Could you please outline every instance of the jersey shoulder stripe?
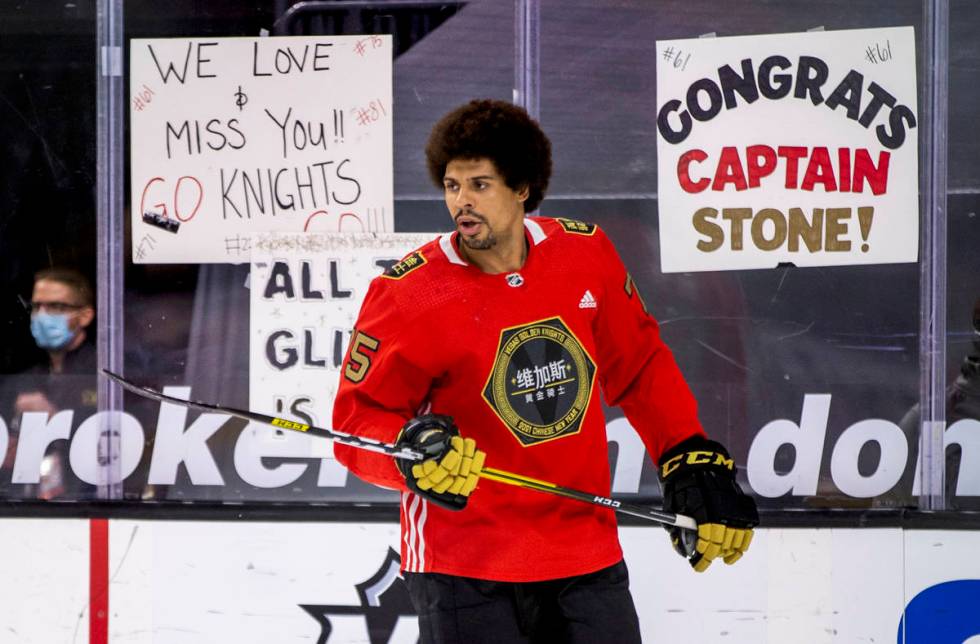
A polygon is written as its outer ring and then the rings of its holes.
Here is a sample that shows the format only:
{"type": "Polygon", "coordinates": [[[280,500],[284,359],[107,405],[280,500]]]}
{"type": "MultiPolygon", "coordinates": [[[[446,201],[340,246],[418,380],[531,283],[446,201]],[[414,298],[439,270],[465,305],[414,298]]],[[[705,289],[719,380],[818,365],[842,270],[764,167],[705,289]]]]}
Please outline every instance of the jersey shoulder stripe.
{"type": "Polygon", "coordinates": [[[390,279],[398,280],[427,264],[426,256],[419,249],[406,256],[400,261],[394,264],[384,271],[383,277],[390,279]]]}
{"type": "Polygon", "coordinates": [[[441,257],[438,243],[440,239],[436,238],[411,251],[400,260],[387,268],[379,277],[385,282],[399,282],[410,275],[412,278],[405,281],[412,282],[418,282],[415,277],[432,272],[433,262],[440,263],[441,257]],[[424,266],[428,270],[421,270],[424,266]]]}
{"type": "Polygon", "coordinates": [[[599,226],[593,223],[564,217],[546,217],[537,216],[533,217],[529,217],[525,220],[534,224],[542,231],[542,236],[549,238],[558,238],[570,236],[594,236],[596,232],[600,230],[599,226]]]}
{"type": "Polygon", "coordinates": [[[529,217],[527,221],[535,223],[542,232],[542,237],[551,240],[567,240],[563,243],[579,240],[586,242],[601,236],[602,230],[597,224],[563,217],[529,217]]]}
{"type": "Polygon", "coordinates": [[[595,223],[584,222],[577,220],[565,218],[556,218],[556,221],[559,223],[566,233],[589,236],[594,235],[598,227],[595,223]]]}
{"type": "Polygon", "coordinates": [[[419,311],[423,304],[431,305],[445,300],[447,293],[446,284],[452,280],[451,265],[440,248],[439,239],[436,238],[412,251],[372,280],[371,290],[374,294],[371,307],[380,307],[391,312],[398,311],[405,321],[419,311]]]}

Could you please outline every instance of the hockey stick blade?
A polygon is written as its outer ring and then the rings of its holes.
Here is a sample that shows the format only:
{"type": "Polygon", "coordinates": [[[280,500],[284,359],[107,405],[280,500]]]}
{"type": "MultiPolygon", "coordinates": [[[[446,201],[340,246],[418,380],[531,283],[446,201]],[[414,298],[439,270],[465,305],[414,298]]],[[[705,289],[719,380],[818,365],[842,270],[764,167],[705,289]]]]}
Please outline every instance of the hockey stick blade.
{"type": "MultiPolygon", "coordinates": [[[[247,420],[268,424],[279,429],[289,430],[329,439],[358,448],[382,453],[398,458],[410,460],[424,460],[424,455],[417,451],[387,443],[366,439],[349,434],[254,412],[202,402],[177,398],[147,387],[138,385],[104,368],[104,375],[132,393],[163,403],[168,403],[208,412],[233,416],[247,420]]],[[[651,507],[628,503],[534,479],[494,468],[484,467],[481,476],[497,482],[573,499],[665,525],[697,531],[697,524],[692,517],[658,510],[651,507]]]]}
{"type": "Polygon", "coordinates": [[[185,400],[164,394],[151,388],[138,385],[104,368],[102,373],[130,392],[163,403],[168,403],[208,412],[223,414],[270,425],[279,429],[301,432],[313,436],[330,439],[357,448],[383,453],[396,458],[417,461],[424,459],[424,455],[414,450],[329,429],[322,428],[278,417],[191,400],[185,400]]]}

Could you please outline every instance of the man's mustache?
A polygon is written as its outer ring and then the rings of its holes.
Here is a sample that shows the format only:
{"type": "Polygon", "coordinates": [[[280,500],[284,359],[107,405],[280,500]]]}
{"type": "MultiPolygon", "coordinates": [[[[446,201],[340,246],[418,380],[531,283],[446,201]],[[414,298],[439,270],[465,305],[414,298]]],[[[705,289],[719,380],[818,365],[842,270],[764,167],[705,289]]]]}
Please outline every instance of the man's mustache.
{"type": "Polygon", "coordinates": [[[466,215],[478,220],[483,223],[487,223],[487,219],[483,216],[476,212],[471,210],[459,209],[453,216],[454,222],[458,222],[458,220],[461,216],[466,215]]]}

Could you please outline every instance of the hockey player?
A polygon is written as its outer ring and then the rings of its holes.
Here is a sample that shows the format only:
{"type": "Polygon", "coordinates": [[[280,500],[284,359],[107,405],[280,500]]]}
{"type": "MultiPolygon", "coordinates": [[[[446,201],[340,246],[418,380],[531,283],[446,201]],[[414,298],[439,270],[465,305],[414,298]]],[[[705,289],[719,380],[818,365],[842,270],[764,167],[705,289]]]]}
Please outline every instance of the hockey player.
{"type": "Polygon", "coordinates": [[[372,282],[353,333],[334,407],[334,426],[355,434],[407,446],[434,456],[418,464],[336,444],[336,457],[361,479],[401,491],[402,572],[418,612],[422,642],[639,642],[639,629],[613,512],[596,506],[479,480],[484,461],[527,476],[608,495],[611,483],[599,387],[610,405],[620,405],[660,468],[666,510],[693,515],[700,525],[697,534],[672,528],[673,545],[701,572],[716,558],[732,564],[747,550],[758,517],[754,502],[738,488],[733,460],[721,445],[707,438],[696,416],[696,402],[611,242],[596,225],[567,219],[525,216],[542,201],[551,173],[550,141],[523,109],[504,102],[481,99],[456,108],[437,123],[425,148],[430,176],[443,191],[455,230],[421,247],[372,282]]]}

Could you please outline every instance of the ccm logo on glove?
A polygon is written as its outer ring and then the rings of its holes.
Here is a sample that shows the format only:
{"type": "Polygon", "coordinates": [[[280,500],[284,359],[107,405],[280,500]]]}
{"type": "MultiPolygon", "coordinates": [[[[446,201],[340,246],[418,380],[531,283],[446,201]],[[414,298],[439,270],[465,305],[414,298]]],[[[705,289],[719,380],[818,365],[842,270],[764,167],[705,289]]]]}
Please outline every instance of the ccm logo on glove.
{"type": "Polygon", "coordinates": [[[743,493],[736,480],[736,468],[733,460],[723,446],[702,436],[694,436],[666,451],[659,459],[659,469],[666,511],[691,515],[698,524],[697,532],[674,527],[667,528],[675,550],[687,559],[696,572],[704,572],[716,557],[731,565],[747,551],[751,542],[754,528],[760,522],[754,500],[743,493]]]}
{"type": "Polygon", "coordinates": [[[661,478],[666,477],[683,464],[694,465],[711,464],[718,465],[722,465],[733,471],[735,467],[733,459],[722,453],[709,451],[693,451],[685,453],[679,454],[664,462],[661,468],[661,478]]]}

